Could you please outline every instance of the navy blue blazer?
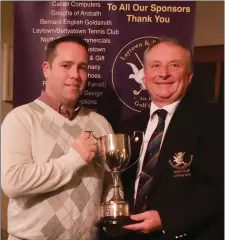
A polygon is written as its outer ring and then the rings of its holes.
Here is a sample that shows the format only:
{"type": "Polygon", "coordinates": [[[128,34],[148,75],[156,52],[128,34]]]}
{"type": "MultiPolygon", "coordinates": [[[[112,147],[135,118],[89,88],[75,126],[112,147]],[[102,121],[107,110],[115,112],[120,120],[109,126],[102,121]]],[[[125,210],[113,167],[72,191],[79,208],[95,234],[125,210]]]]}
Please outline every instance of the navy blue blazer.
{"type": "MultiPolygon", "coordinates": [[[[187,95],[180,102],[171,120],[164,138],[158,160],[153,175],[153,181],[147,197],[147,210],[157,210],[161,218],[165,235],[161,231],[148,234],[137,234],[133,233],[122,236],[118,239],[178,239],[206,240],[210,239],[223,240],[223,232],[224,174],[223,132],[223,113],[220,114],[215,104],[208,104],[201,102],[187,95]]],[[[120,131],[132,135],[134,131],[141,131],[145,132],[149,118],[149,108],[147,110],[128,120],[122,125],[120,131]]],[[[129,202],[132,212],[133,206],[134,187],[137,171],[137,163],[134,166],[122,174],[122,182],[125,193],[125,199],[129,202]]],[[[132,137],[132,155],[130,164],[136,161],[138,157],[142,140],[135,142],[132,137]]]]}

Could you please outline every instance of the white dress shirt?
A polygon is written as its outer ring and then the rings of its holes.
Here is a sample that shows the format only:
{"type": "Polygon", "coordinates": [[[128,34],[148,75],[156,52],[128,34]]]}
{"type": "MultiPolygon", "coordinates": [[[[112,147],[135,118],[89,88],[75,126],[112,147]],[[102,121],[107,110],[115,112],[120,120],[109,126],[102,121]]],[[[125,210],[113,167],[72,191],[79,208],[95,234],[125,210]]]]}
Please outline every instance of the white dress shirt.
{"type": "MultiPolygon", "coordinates": [[[[142,154],[141,152],[138,169],[137,173],[138,172],[135,183],[134,200],[136,199],[137,190],[139,181],[140,175],[142,168],[144,158],[148,143],[157,125],[158,121],[158,115],[154,112],[159,109],[153,102],[151,102],[150,111],[150,116],[147,127],[144,137],[142,145],[141,150],[143,149],[142,154]]],[[[168,127],[170,121],[172,117],[174,112],[180,101],[180,100],[177,101],[169,105],[164,106],[162,109],[165,109],[167,112],[168,113],[165,120],[165,125],[161,143],[160,147],[161,147],[164,137],[168,127]]]]}

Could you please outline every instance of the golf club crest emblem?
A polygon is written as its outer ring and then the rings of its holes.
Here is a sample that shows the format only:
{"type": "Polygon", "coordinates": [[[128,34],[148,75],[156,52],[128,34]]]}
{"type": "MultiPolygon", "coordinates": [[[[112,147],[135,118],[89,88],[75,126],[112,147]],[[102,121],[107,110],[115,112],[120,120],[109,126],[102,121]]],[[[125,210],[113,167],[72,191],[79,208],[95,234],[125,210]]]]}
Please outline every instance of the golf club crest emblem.
{"type": "Polygon", "coordinates": [[[172,160],[170,158],[169,163],[171,167],[172,167],[174,171],[173,172],[173,176],[176,177],[184,177],[191,176],[191,172],[190,167],[192,163],[193,159],[193,155],[190,155],[188,158],[187,154],[184,153],[186,152],[177,152],[179,153],[175,153],[172,160]]]}
{"type": "Polygon", "coordinates": [[[149,107],[149,96],[147,92],[143,81],[144,73],[143,57],[145,49],[156,41],[159,38],[150,36],[145,36],[147,37],[142,37],[135,39],[123,46],[119,52],[116,56],[112,68],[112,84],[115,92],[118,97],[123,104],[127,107],[135,111],[140,112],[145,108],[149,107]]]}

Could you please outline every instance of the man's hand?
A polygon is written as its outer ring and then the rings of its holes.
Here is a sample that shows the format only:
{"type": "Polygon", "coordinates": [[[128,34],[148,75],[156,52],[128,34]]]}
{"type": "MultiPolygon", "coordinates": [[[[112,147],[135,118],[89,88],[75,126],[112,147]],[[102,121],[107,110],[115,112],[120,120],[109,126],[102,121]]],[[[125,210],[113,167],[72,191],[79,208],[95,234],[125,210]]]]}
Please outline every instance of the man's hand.
{"type": "Polygon", "coordinates": [[[91,132],[85,132],[82,134],[76,139],[72,145],[72,146],[81,156],[86,162],[91,162],[93,159],[96,153],[97,149],[96,142],[95,140],[90,138],[91,132]]]}
{"type": "Polygon", "coordinates": [[[161,219],[158,212],[155,210],[150,210],[152,211],[147,211],[139,214],[133,215],[132,214],[131,219],[138,221],[142,221],[144,222],[128,225],[124,226],[125,229],[130,230],[136,231],[144,233],[150,233],[150,232],[162,229],[162,224],[161,219]]]}

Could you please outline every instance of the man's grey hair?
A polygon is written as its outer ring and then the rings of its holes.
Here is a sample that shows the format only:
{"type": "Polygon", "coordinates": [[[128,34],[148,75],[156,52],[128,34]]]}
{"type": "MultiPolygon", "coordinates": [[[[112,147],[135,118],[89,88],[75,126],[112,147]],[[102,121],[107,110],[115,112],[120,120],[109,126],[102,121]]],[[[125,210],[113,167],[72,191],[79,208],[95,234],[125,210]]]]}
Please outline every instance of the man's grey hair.
{"type": "Polygon", "coordinates": [[[147,55],[150,51],[153,48],[157,45],[163,43],[169,43],[180,47],[184,49],[188,54],[188,62],[189,64],[188,69],[189,71],[193,71],[193,57],[191,52],[189,48],[182,44],[178,39],[166,36],[163,36],[159,38],[159,39],[155,41],[145,50],[144,55],[144,67],[146,63],[146,57],[147,55]]]}

